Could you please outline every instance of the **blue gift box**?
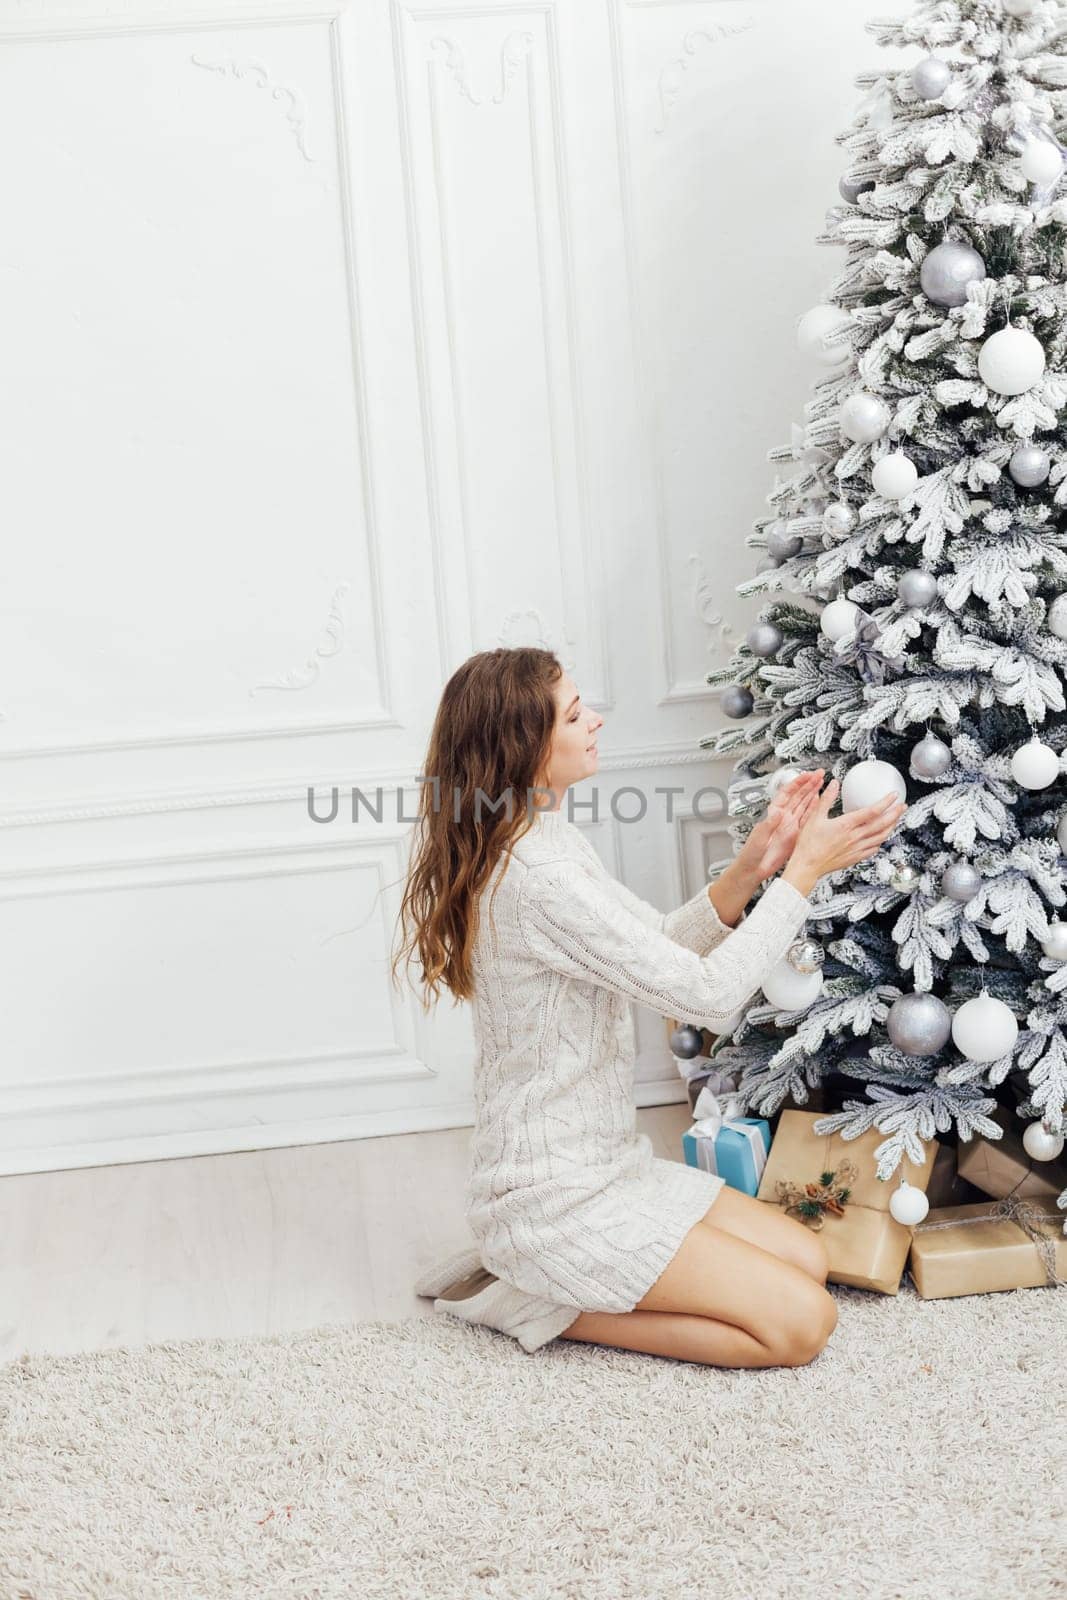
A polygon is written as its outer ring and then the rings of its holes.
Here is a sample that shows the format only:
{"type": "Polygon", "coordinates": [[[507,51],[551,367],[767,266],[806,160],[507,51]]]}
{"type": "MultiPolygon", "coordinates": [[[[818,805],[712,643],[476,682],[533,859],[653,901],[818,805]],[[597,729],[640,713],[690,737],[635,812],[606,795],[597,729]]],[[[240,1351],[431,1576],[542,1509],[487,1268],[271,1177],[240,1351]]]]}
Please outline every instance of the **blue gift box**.
{"type": "Polygon", "coordinates": [[[686,1164],[722,1176],[727,1185],[755,1197],[772,1143],[769,1122],[762,1118],[739,1117],[725,1121],[714,1133],[697,1122],[681,1136],[686,1164]]]}

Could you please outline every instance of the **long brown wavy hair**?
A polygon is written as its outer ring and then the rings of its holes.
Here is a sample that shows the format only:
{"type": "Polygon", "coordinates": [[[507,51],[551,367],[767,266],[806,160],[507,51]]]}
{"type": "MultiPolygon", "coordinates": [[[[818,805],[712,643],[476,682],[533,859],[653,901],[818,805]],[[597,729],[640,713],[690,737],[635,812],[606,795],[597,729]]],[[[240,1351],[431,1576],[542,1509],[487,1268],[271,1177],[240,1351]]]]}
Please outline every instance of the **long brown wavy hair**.
{"type": "Polygon", "coordinates": [[[433,724],[423,770],[418,819],[414,825],[411,857],[399,917],[402,942],[391,964],[394,984],[401,961],[409,967],[416,949],[421,963],[424,1011],[438,1000],[443,985],[457,1002],[473,997],[471,950],[476,929],[479,897],[510,842],[529,829],[531,809],[546,805],[545,790],[537,793],[547,766],[557,714],[554,687],[563,674],[562,664],[553,652],[534,646],[481,651],[464,662],[447,682],[433,724]]]}

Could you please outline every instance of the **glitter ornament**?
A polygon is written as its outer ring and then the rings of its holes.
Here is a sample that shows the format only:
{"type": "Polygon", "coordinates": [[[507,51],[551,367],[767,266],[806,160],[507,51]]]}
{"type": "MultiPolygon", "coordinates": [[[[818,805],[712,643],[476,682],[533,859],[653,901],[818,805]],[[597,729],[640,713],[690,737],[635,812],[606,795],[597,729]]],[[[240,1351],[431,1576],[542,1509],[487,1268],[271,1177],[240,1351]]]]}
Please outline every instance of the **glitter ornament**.
{"type": "Polygon", "coordinates": [[[890,880],[890,886],[895,890],[902,893],[912,893],[918,888],[920,880],[920,874],[917,868],[909,863],[903,863],[894,867],[890,880]]]}
{"type": "Polygon", "coordinates": [[[891,1043],[904,1054],[915,1056],[925,1056],[937,1054],[948,1041],[952,1028],[952,1015],[942,1000],[933,994],[916,992],[900,996],[890,1007],[886,1021],[887,1033],[891,1043]]]}
{"type": "Polygon", "coordinates": [[[947,898],[961,904],[969,902],[978,892],[981,886],[981,875],[971,863],[966,861],[958,861],[946,867],[941,880],[941,893],[947,898]]]}
{"type": "Polygon", "coordinates": [[[1034,335],[1023,329],[1009,326],[993,334],[983,342],[978,357],[978,371],[983,384],[993,392],[1010,396],[1025,392],[1039,382],[1044,373],[1046,360],[1044,348],[1034,335]]]}

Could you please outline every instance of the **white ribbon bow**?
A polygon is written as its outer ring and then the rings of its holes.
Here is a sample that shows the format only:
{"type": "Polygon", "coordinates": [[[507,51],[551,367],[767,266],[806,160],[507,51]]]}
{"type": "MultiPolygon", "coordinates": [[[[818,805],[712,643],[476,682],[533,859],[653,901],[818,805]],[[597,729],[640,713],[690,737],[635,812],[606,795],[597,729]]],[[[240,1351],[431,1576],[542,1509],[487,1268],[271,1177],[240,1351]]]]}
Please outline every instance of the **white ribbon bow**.
{"type": "Polygon", "coordinates": [[[714,1175],[718,1173],[715,1144],[718,1135],[725,1127],[738,1132],[749,1141],[757,1183],[766,1165],[767,1153],[760,1128],[752,1123],[740,1120],[743,1114],[743,1102],[736,1092],[717,1093],[706,1084],[698,1096],[694,1109],[695,1120],[690,1130],[697,1142],[698,1167],[714,1175]]]}

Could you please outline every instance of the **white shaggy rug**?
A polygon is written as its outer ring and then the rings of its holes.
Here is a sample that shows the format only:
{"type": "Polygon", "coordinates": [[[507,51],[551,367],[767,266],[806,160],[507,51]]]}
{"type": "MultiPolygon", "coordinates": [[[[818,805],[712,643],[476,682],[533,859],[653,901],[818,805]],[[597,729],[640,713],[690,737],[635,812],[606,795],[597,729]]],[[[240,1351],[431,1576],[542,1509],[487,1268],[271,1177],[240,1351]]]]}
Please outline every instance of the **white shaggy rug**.
{"type": "Polygon", "coordinates": [[[914,1600],[1062,1600],[1067,1590],[1067,1291],[1037,1289],[924,1303],[907,1282],[896,1299],[835,1286],[841,1320],[826,1350],[807,1367],[738,1372],[558,1340],[531,1356],[505,1336],[440,1315],[252,1340],[179,1342],[72,1357],[25,1357],[0,1368],[0,1595],[7,1600],[452,1600],[689,1600],[693,1597],[914,1600]]]}

